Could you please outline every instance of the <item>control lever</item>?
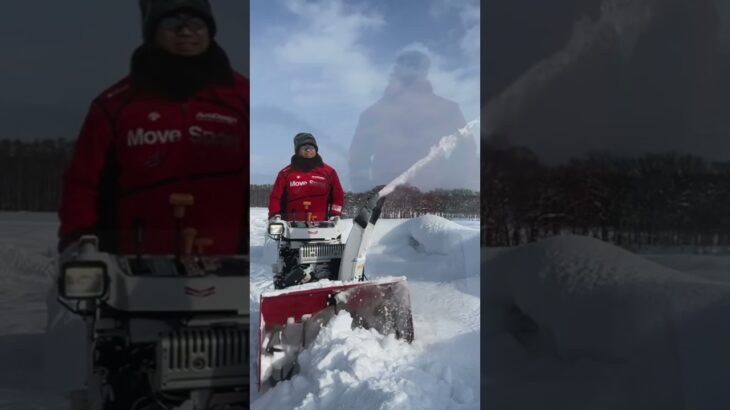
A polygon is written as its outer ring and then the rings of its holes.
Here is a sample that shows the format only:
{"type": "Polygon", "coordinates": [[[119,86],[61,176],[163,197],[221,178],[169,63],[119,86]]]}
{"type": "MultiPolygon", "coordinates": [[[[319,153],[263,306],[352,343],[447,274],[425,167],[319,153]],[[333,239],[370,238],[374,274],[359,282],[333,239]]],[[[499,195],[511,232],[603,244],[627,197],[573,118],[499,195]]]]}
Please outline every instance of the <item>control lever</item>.
{"type": "Polygon", "coordinates": [[[148,273],[150,272],[149,268],[146,264],[142,257],[143,239],[143,235],[144,231],[143,224],[142,220],[138,218],[134,220],[133,224],[135,233],[135,252],[136,256],[134,260],[132,261],[131,266],[133,273],[148,273]]]}
{"type": "Polygon", "coordinates": [[[187,227],[183,230],[184,242],[184,255],[187,257],[191,255],[194,241],[197,234],[197,229],[191,227],[187,227]]]}
{"type": "Polygon", "coordinates": [[[310,222],[311,220],[312,214],[308,210],[311,203],[310,201],[303,201],[303,204],[305,212],[306,217],[305,218],[306,222],[310,222]]]}
{"type": "Polygon", "coordinates": [[[199,256],[203,255],[205,249],[213,244],[213,240],[210,238],[196,238],[195,243],[196,251],[199,256]]]}
{"type": "Polygon", "coordinates": [[[209,238],[196,238],[195,243],[196,249],[200,264],[205,272],[209,272],[219,270],[221,267],[221,263],[219,258],[204,257],[204,252],[206,248],[210,246],[214,243],[213,239],[209,238]]]}
{"type": "Polygon", "coordinates": [[[183,247],[182,220],[185,215],[186,207],[194,205],[194,199],[193,195],[184,193],[174,193],[170,195],[169,201],[173,208],[173,215],[176,221],[175,235],[176,251],[176,260],[179,265],[183,247]]]}

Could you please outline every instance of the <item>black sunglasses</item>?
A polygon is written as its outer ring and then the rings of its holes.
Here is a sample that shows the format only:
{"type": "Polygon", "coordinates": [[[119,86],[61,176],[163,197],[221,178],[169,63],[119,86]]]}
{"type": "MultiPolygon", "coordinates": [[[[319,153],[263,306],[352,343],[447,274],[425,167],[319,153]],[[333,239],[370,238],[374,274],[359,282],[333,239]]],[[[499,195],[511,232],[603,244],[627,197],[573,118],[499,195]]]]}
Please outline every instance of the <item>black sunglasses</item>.
{"type": "Polygon", "coordinates": [[[198,31],[208,26],[205,20],[199,17],[189,17],[169,16],[162,19],[158,24],[158,29],[177,32],[185,27],[192,31],[198,31]]]}

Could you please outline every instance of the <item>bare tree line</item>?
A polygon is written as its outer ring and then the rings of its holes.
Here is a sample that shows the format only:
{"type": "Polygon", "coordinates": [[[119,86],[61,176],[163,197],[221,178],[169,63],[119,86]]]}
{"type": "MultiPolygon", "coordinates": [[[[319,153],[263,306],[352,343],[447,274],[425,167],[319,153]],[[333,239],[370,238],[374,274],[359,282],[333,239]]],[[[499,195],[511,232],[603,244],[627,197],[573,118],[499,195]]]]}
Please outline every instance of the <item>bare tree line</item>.
{"type": "MultiPolygon", "coordinates": [[[[444,190],[438,190],[423,192],[413,186],[403,185],[398,187],[388,196],[381,214],[382,218],[412,218],[427,214],[433,214],[448,218],[459,218],[478,219],[480,210],[480,193],[464,189],[444,190]]],[[[344,217],[351,217],[356,213],[360,206],[366,202],[369,197],[382,188],[382,185],[366,192],[360,193],[345,192],[344,217]]],[[[267,207],[273,185],[250,185],[250,203],[252,207],[267,207]]]]}
{"type": "MultiPolygon", "coordinates": [[[[55,212],[59,204],[63,174],[71,158],[74,142],[63,139],[54,139],[25,141],[17,140],[0,140],[0,211],[26,211],[55,212]]],[[[383,213],[383,217],[414,217],[428,213],[441,215],[450,218],[479,218],[479,198],[478,193],[466,190],[438,191],[423,193],[414,187],[402,186],[390,195],[383,213]]],[[[251,185],[250,192],[250,206],[267,207],[272,185],[251,185]]],[[[353,215],[359,206],[377,189],[382,187],[378,187],[367,193],[346,193],[345,215],[353,215]]]]}
{"type": "Polygon", "coordinates": [[[62,175],[69,161],[73,144],[63,139],[47,140],[24,141],[16,140],[0,140],[0,210],[11,211],[40,211],[51,212],[56,210],[59,204],[62,175]]]}
{"type": "Polygon", "coordinates": [[[730,162],[711,162],[695,156],[675,153],[649,154],[638,157],[624,157],[603,153],[594,153],[558,166],[548,166],[540,162],[535,155],[525,148],[484,144],[481,175],[482,187],[482,243],[487,246],[514,246],[564,232],[589,235],[629,248],[656,245],[679,245],[702,246],[730,245],[730,162]]]}

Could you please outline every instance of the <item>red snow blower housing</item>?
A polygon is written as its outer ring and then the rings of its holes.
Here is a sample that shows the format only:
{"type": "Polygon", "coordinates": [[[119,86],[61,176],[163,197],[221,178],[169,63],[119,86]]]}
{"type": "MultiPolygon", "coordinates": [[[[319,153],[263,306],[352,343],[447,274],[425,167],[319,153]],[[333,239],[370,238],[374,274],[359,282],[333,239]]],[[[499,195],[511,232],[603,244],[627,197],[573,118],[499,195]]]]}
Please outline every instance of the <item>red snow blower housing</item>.
{"type": "Polygon", "coordinates": [[[278,261],[272,266],[276,290],[262,293],[260,303],[258,381],[260,391],[290,377],[298,371],[297,355],[314,341],[321,327],[340,311],[345,309],[353,318],[353,326],[374,329],[383,334],[392,334],[411,343],[414,336],[409,293],[404,277],[366,281],[364,274],[366,255],[375,224],[379,218],[384,199],[375,194],[359,211],[353,221],[353,225],[345,243],[342,242],[343,222],[338,219],[324,222],[308,222],[273,220],[268,225],[269,236],[278,242],[278,261]]]}

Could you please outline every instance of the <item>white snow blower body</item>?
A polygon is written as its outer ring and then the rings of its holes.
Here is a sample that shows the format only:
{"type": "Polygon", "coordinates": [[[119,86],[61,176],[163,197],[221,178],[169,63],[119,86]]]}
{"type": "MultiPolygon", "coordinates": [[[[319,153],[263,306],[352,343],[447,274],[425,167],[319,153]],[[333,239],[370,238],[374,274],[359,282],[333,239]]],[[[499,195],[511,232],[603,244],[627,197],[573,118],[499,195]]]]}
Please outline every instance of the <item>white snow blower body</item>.
{"type": "Polygon", "coordinates": [[[353,220],[353,225],[346,242],[342,242],[343,222],[338,219],[322,222],[271,220],[268,227],[269,236],[278,242],[278,260],[272,267],[276,290],[262,293],[260,300],[258,387],[261,392],[298,372],[297,355],[314,341],[321,327],[342,309],[353,316],[353,325],[379,331],[411,342],[414,336],[408,288],[404,277],[367,281],[364,274],[366,258],[374,227],[380,214],[385,199],[374,195],[359,211],[353,220]]]}
{"type": "Polygon", "coordinates": [[[249,264],[246,256],[207,257],[142,255],[120,256],[98,251],[98,238],[86,235],[79,241],[76,256],[62,265],[59,278],[59,301],[68,309],[82,317],[86,324],[87,352],[87,403],[90,410],[113,409],[248,409],[249,395],[249,264]]]}

